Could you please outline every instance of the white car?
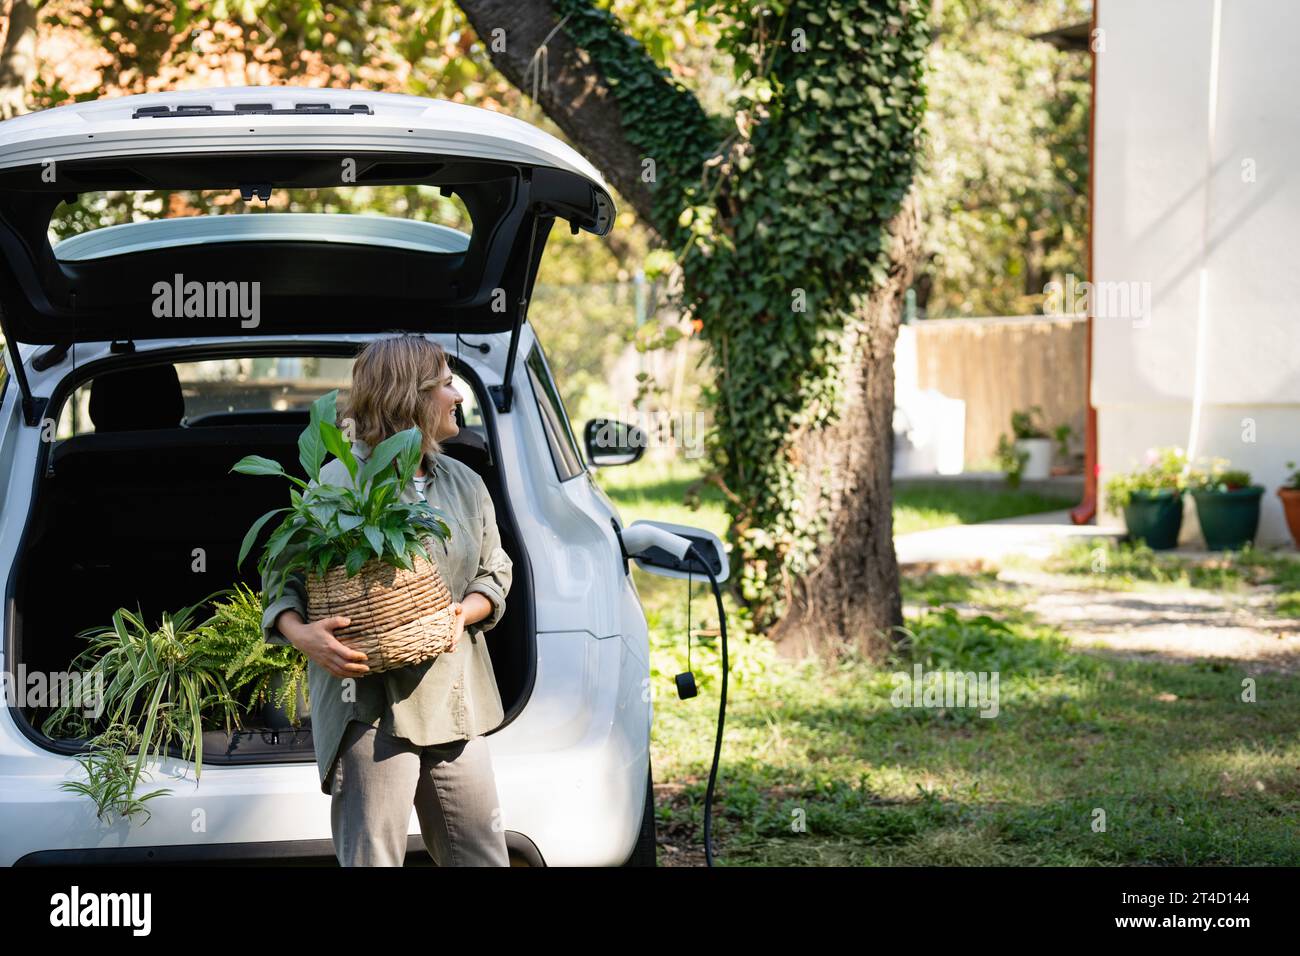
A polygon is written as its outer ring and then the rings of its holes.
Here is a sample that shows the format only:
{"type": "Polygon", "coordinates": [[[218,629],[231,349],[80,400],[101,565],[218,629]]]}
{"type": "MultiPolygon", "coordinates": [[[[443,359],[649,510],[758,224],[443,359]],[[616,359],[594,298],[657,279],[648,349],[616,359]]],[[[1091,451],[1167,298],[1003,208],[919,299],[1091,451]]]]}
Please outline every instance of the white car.
{"type": "MultiPolygon", "coordinates": [[[[332,860],[329,797],[321,793],[310,734],[270,719],[237,734],[207,733],[201,782],[178,754],[149,765],[143,792],[166,786],[146,822],[98,818],[92,800],[59,787],[82,776],[77,743],[44,737],[34,687],[67,672],[86,627],[108,624],[115,608],[140,606],[149,621],[240,580],[259,586],[254,559],[234,571],[241,538],[257,515],[283,504],[281,485],[229,471],[247,453],[292,463],[311,400],[346,383],[352,355],[377,335],[400,330],[422,332],[446,348],[465,399],[462,431],[446,450],[484,476],[514,570],[506,614],[487,639],[507,716],[489,738],[512,862],[521,865],[654,865],[655,849],[649,746],[652,717],[647,628],[628,562],[678,578],[685,567],[665,529],[691,540],[719,579],[728,577],[723,543],[706,531],[640,521],[627,528],[591,476],[594,467],[636,460],[643,446],[636,428],[598,420],[577,441],[525,309],[552,222],[603,236],[614,224],[614,204],[600,174],[574,150],[528,124],[485,110],[412,96],[286,87],[194,90],[79,103],[0,122],[0,294],[7,374],[0,389],[0,565],[6,568],[2,641],[5,705],[0,711],[0,864],[332,860]],[[327,187],[401,190],[413,211],[448,196],[465,210],[461,229],[415,218],[275,211],[162,218],[94,229],[51,243],[48,225],[63,201],[91,208],[132,191],[185,189],[265,197],[327,187]]],[[[412,815],[409,862],[429,862],[412,815]]]]}

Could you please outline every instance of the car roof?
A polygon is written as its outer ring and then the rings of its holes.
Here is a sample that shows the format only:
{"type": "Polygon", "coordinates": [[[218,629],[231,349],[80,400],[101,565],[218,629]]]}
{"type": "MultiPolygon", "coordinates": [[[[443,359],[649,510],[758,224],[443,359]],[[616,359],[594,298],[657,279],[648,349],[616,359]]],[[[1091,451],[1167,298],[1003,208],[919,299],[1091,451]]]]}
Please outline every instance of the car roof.
{"type": "Polygon", "coordinates": [[[553,168],[579,175],[598,188],[612,204],[605,181],[595,167],[568,145],[527,122],[483,108],[403,94],[287,86],[196,89],[107,98],[30,113],[0,123],[0,169],[43,163],[156,153],[300,152],[307,149],[322,152],[354,150],[437,154],[553,168]]]}

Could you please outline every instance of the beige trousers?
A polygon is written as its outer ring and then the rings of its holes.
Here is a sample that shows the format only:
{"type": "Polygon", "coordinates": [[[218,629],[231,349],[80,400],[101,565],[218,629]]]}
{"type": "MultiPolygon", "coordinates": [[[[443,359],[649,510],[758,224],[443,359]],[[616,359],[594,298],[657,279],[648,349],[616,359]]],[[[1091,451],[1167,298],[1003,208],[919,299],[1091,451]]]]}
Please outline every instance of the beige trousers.
{"type": "Polygon", "coordinates": [[[330,780],[332,836],[338,860],[342,866],[403,866],[411,811],[414,805],[425,846],[435,863],[441,866],[510,866],[488,742],[481,736],[423,748],[357,721],[348,722],[330,780]]]}

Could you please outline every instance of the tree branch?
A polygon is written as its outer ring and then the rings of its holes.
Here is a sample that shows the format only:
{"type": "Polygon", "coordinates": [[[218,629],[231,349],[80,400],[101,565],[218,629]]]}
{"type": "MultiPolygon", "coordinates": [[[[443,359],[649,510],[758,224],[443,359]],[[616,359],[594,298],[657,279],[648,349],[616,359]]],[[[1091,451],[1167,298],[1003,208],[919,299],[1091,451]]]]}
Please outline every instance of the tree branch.
{"type": "MultiPolygon", "coordinates": [[[[610,84],[588,54],[576,46],[564,27],[556,29],[561,19],[552,0],[458,0],[462,9],[487,49],[493,63],[512,84],[531,97],[535,88],[539,105],[573,144],[592,161],[649,228],[657,229],[651,184],[642,180],[642,162],[648,155],[629,138],[622,110],[610,84]],[[546,54],[536,53],[545,44],[546,54]]],[[[650,57],[641,49],[648,65],[654,65],[650,57]]],[[[664,90],[672,87],[663,79],[664,90]]]]}
{"type": "Polygon", "coordinates": [[[0,119],[7,119],[26,112],[25,102],[26,92],[35,78],[37,69],[35,52],[37,16],[36,10],[28,0],[13,0],[9,7],[7,28],[0,52],[0,119]]]}

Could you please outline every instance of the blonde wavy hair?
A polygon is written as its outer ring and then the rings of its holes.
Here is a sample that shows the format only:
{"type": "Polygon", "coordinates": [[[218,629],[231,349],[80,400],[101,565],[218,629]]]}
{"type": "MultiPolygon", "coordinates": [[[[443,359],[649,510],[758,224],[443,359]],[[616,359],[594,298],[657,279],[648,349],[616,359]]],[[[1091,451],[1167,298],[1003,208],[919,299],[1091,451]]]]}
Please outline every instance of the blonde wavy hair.
{"type": "Polygon", "coordinates": [[[353,362],[351,390],[340,412],[340,425],[346,419],[352,419],[356,436],[372,448],[387,438],[412,427],[419,427],[424,438],[423,450],[426,455],[441,454],[441,444],[434,439],[438,426],[437,411],[428,392],[437,387],[450,372],[446,354],[442,346],[414,333],[375,340],[364,347],[353,362]]]}

